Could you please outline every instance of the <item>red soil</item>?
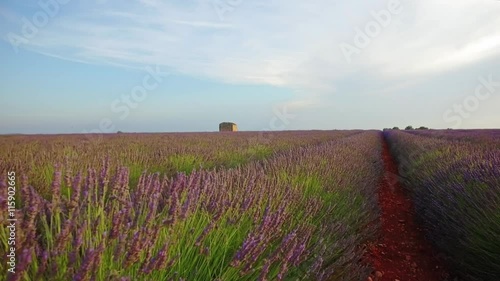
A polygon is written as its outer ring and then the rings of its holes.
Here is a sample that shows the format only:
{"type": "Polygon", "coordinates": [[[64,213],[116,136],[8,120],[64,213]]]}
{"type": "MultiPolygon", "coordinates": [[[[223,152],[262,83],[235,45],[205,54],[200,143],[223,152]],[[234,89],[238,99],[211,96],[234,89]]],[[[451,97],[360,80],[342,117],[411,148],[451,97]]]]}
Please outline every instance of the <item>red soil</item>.
{"type": "Polygon", "coordinates": [[[392,281],[398,280],[403,281],[440,281],[448,279],[448,274],[441,260],[437,257],[437,253],[425,239],[422,230],[414,220],[414,206],[398,180],[398,172],[397,167],[391,155],[386,141],[384,139],[383,156],[385,174],[380,184],[378,195],[381,209],[381,230],[379,240],[369,245],[367,257],[375,270],[368,280],[381,281],[387,280],[392,281]]]}

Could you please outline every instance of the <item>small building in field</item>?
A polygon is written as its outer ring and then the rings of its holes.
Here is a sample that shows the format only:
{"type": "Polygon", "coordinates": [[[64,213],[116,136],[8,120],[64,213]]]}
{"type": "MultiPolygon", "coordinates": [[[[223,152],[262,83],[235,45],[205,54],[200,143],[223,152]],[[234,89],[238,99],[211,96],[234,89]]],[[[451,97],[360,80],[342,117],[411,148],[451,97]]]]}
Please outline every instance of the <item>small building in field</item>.
{"type": "Polygon", "coordinates": [[[219,131],[222,132],[234,132],[238,131],[238,128],[236,124],[231,122],[224,122],[219,124],[219,131]]]}

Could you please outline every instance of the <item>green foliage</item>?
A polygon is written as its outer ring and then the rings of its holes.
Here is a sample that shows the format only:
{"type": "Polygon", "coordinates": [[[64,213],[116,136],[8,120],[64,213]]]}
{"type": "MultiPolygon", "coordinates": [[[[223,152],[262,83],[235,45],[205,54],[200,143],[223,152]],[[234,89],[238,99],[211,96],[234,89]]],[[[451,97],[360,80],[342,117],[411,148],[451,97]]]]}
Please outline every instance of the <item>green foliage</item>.
{"type": "Polygon", "coordinates": [[[173,171],[182,172],[189,174],[190,173],[194,170],[203,168],[203,160],[199,157],[195,155],[184,154],[182,155],[173,155],[168,158],[168,162],[172,167],[173,171]]]}

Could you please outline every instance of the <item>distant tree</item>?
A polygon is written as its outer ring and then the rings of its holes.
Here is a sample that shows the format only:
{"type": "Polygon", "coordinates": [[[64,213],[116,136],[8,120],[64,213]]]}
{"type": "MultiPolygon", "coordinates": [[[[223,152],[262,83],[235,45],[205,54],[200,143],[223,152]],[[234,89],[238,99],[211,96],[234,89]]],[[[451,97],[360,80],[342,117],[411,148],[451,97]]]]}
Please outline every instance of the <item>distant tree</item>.
{"type": "Polygon", "coordinates": [[[392,130],[400,130],[399,127],[395,126],[397,127],[393,127],[392,130]]]}
{"type": "Polygon", "coordinates": [[[419,126],[421,127],[417,128],[417,130],[427,130],[430,128],[423,126],[419,126]]]}
{"type": "Polygon", "coordinates": [[[414,128],[410,125],[406,127],[405,130],[413,130],[414,128]]]}
{"type": "Polygon", "coordinates": [[[117,131],[117,134],[123,134],[123,132],[121,131],[117,131]]]}

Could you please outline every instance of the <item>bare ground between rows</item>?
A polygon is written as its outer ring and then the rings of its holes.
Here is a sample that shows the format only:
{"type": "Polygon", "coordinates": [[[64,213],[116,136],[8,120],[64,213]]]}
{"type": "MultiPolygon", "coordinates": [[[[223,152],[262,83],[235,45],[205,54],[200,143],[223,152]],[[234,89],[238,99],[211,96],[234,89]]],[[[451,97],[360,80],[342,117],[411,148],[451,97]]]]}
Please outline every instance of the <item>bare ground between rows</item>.
{"type": "Polygon", "coordinates": [[[413,204],[398,179],[398,171],[394,160],[390,153],[388,145],[384,138],[383,147],[384,176],[380,182],[378,192],[381,215],[380,220],[381,226],[379,239],[368,245],[368,252],[366,257],[375,270],[367,280],[386,281],[438,281],[449,280],[449,275],[443,261],[438,253],[425,238],[423,231],[416,222],[413,204]]]}

